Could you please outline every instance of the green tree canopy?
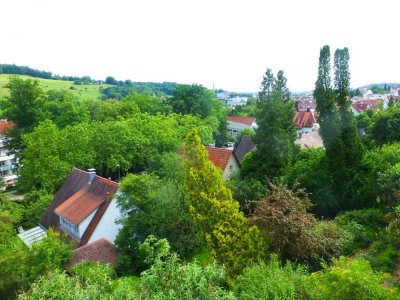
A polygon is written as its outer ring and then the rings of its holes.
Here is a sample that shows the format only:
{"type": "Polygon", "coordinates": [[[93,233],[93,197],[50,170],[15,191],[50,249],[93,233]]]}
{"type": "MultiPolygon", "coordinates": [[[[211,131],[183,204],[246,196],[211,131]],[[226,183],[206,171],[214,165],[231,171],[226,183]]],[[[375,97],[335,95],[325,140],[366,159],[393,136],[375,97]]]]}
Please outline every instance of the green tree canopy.
{"type": "Polygon", "coordinates": [[[286,81],[283,71],[278,71],[276,79],[270,69],[267,69],[262,84],[256,117],[258,127],[254,138],[257,148],[253,156],[257,168],[254,170],[250,170],[251,174],[244,174],[246,175],[255,176],[261,180],[270,179],[281,175],[284,169],[291,164],[298,148],[294,143],[297,136],[293,120],[295,109],[294,103],[290,99],[290,93],[286,85],[286,81]]]}
{"type": "Polygon", "coordinates": [[[257,227],[248,225],[243,213],[239,211],[239,204],[232,199],[231,191],[224,185],[221,172],[208,159],[206,149],[202,144],[196,130],[192,130],[188,134],[184,142],[185,188],[190,200],[190,210],[196,223],[199,225],[200,229],[212,251],[212,255],[222,264],[227,268],[228,275],[232,277],[241,272],[245,266],[260,259],[264,254],[265,245],[263,240],[260,236],[257,227]]]}
{"type": "Polygon", "coordinates": [[[174,91],[173,96],[170,101],[172,106],[173,112],[180,114],[187,114],[198,115],[202,118],[218,113],[222,108],[222,104],[218,102],[214,93],[205,88],[200,85],[178,85],[174,91]]]}

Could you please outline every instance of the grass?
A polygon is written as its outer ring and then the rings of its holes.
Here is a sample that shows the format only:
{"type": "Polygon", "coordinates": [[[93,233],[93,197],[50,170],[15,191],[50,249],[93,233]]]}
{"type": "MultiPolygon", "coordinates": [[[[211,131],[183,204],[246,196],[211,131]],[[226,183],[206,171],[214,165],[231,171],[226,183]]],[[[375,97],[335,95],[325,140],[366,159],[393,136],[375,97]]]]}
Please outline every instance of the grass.
{"type": "MultiPolygon", "coordinates": [[[[88,99],[95,100],[99,99],[101,94],[99,90],[100,87],[106,88],[112,85],[105,84],[99,85],[100,84],[86,85],[74,85],[73,81],[55,80],[48,79],[36,78],[29,76],[21,75],[17,75],[20,77],[25,79],[30,78],[39,81],[41,86],[45,91],[52,90],[66,90],[71,92],[80,99],[88,99]],[[75,88],[71,90],[71,86],[75,88]]],[[[0,99],[8,94],[8,90],[3,87],[8,83],[10,74],[0,74],[0,99]]]]}

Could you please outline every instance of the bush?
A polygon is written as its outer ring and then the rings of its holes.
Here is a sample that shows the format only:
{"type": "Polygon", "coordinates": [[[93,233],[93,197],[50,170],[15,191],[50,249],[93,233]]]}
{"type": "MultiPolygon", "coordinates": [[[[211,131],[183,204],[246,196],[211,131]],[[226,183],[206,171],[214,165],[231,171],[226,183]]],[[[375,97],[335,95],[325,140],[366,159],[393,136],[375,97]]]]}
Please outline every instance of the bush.
{"type": "Polygon", "coordinates": [[[307,299],[307,295],[306,291],[305,282],[307,274],[304,267],[295,267],[289,262],[284,266],[281,265],[276,255],[272,255],[270,261],[267,266],[264,262],[249,268],[245,269],[244,273],[238,277],[234,285],[233,290],[238,299],[246,300],[259,299],[307,299]]]}
{"type": "Polygon", "coordinates": [[[383,274],[372,270],[369,262],[363,259],[350,259],[343,257],[333,260],[333,265],[329,267],[325,265],[322,271],[312,274],[308,279],[308,290],[310,299],[338,299],[342,300],[365,299],[399,299],[400,295],[399,291],[393,288],[384,287],[384,280],[387,279],[383,274]]]}
{"type": "Polygon", "coordinates": [[[384,272],[393,272],[400,259],[400,252],[385,238],[380,240],[373,243],[370,248],[366,257],[370,262],[374,269],[384,272]]]}
{"type": "Polygon", "coordinates": [[[346,255],[352,254],[357,250],[367,247],[378,237],[378,235],[385,225],[383,213],[378,209],[374,209],[355,210],[346,212],[337,216],[334,221],[344,232],[344,241],[342,247],[342,253],[346,255]]]}

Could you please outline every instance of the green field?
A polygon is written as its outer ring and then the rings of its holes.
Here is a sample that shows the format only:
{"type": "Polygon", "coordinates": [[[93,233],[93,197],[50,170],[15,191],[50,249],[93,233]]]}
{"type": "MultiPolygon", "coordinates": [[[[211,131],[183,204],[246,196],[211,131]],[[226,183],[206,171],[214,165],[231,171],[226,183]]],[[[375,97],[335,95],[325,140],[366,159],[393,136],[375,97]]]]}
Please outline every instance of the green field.
{"type": "MultiPolygon", "coordinates": [[[[22,75],[18,75],[19,77],[24,78],[29,78],[37,80],[41,83],[40,84],[45,91],[50,90],[67,90],[71,92],[79,98],[82,99],[92,99],[94,100],[99,99],[100,93],[99,88],[102,87],[104,88],[112,86],[107,84],[98,85],[92,84],[94,85],[74,85],[72,81],[53,80],[49,79],[36,78],[28,76],[22,75]],[[72,85],[75,89],[71,90],[72,85]]],[[[10,75],[6,74],[0,74],[0,98],[7,95],[8,91],[4,87],[7,83],[10,75]]]]}

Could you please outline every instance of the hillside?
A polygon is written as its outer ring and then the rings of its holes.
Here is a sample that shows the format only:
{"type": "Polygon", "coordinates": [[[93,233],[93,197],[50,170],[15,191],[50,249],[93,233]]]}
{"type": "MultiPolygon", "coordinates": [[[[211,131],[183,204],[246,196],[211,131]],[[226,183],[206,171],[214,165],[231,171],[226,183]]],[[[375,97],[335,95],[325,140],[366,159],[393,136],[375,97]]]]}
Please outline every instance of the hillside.
{"type": "MultiPolygon", "coordinates": [[[[31,78],[39,81],[41,86],[46,90],[67,90],[71,92],[80,98],[90,99],[97,100],[101,95],[99,89],[100,87],[105,88],[110,87],[113,85],[105,84],[78,85],[74,85],[73,81],[58,80],[46,79],[39,78],[23,75],[17,75],[23,78],[31,78]]],[[[0,74],[0,97],[6,96],[7,90],[3,87],[7,84],[10,74],[0,74]]]]}

